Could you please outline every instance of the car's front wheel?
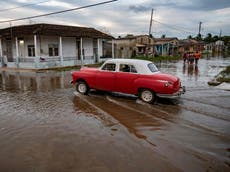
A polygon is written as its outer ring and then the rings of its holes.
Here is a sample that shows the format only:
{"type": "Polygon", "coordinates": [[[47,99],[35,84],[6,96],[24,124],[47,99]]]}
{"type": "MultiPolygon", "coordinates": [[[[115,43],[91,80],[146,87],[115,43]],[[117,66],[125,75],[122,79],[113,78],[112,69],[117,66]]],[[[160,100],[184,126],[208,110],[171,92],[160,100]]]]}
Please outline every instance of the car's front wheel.
{"type": "Polygon", "coordinates": [[[140,92],[139,97],[141,100],[147,103],[151,103],[155,101],[156,97],[154,92],[148,89],[142,89],[140,92]]]}
{"type": "Polygon", "coordinates": [[[89,91],[89,88],[87,84],[85,84],[87,83],[83,81],[79,81],[78,83],[77,81],[76,89],[78,92],[84,95],[87,95],[89,91]]]}

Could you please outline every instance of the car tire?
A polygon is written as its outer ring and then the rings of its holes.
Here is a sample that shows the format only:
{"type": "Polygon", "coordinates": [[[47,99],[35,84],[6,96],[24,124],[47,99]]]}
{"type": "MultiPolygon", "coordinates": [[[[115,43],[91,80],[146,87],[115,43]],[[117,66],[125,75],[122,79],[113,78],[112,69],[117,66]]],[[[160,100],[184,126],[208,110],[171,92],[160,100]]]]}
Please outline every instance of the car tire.
{"type": "Polygon", "coordinates": [[[139,94],[139,98],[143,101],[147,103],[152,103],[156,100],[156,96],[154,92],[148,89],[142,89],[139,94]]]}
{"type": "Polygon", "coordinates": [[[80,82],[77,82],[76,89],[80,94],[87,95],[89,91],[89,88],[86,82],[82,81],[78,81],[80,82]]]}

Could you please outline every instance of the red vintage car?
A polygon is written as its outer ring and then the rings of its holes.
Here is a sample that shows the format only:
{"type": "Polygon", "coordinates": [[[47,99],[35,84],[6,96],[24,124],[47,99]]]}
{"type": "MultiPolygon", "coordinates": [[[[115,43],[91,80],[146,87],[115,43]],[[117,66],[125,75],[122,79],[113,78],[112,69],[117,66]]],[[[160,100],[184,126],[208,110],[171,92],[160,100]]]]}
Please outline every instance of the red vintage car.
{"type": "Polygon", "coordinates": [[[94,68],[84,67],[79,70],[81,71],[75,71],[71,72],[72,76],[72,84],[76,85],[76,90],[80,93],[86,95],[90,89],[102,90],[112,92],[116,92],[136,95],[145,102],[150,103],[157,99],[155,97],[174,98],[178,97],[185,92],[185,88],[181,86],[181,83],[179,78],[175,76],[167,74],[161,73],[157,68],[151,61],[132,59],[112,59],[107,61],[99,68],[94,68]]]}

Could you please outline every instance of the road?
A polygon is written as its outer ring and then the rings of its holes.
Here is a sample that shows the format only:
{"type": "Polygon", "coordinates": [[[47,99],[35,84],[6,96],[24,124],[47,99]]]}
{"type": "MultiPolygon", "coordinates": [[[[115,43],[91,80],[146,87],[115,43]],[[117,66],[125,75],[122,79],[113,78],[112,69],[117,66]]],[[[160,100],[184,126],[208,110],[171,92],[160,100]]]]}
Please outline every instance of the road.
{"type": "Polygon", "coordinates": [[[157,64],[160,70],[180,77],[183,85],[187,87],[187,92],[178,100],[159,99],[157,103],[152,105],[143,103],[135,97],[125,95],[92,91],[89,96],[83,96],[76,93],[74,88],[68,82],[70,78],[70,72],[43,71],[39,73],[22,71],[1,71],[0,82],[0,171],[5,172],[52,172],[56,171],[67,172],[125,172],[130,171],[134,172],[171,171],[230,171],[230,91],[207,85],[207,82],[226,66],[230,63],[230,58],[219,58],[200,59],[198,67],[186,65],[181,61],[173,63],[165,63],[157,64]]]}

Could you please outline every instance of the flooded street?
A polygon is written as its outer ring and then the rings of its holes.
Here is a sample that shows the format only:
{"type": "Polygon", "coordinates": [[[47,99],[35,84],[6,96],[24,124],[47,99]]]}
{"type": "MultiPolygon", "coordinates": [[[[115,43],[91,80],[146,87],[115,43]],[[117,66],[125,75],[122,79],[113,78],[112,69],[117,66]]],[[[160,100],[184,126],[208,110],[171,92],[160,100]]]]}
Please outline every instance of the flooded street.
{"type": "Polygon", "coordinates": [[[134,97],[125,95],[92,91],[89,96],[74,94],[75,90],[70,83],[70,71],[66,72],[46,71],[42,72],[16,71],[9,70],[0,72],[0,172],[77,172],[122,172],[183,171],[203,171],[207,172],[218,171],[230,171],[230,92],[216,87],[207,86],[207,82],[220,72],[226,66],[230,64],[230,58],[210,58],[200,60],[198,67],[186,65],[181,61],[174,63],[165,63],[157,64],[161,71],[179,76],[181,78],[182,84],[186,86],[187,92],[178,100],[159,99],[157,103],[153,105],[146,104],[134,97]]]}

